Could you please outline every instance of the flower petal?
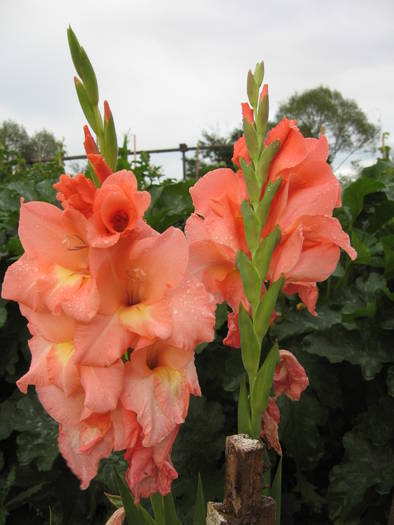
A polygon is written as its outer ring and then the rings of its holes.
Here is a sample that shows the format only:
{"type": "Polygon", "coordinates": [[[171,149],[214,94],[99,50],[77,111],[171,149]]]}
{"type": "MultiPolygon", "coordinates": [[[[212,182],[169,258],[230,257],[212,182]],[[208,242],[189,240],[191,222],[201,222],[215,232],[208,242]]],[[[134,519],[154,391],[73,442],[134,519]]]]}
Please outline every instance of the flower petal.
{"type": "Polygon", "coordinates": [[[116,409],[123,386],[123,380],[124,366],[121,360],[115,361],[111,366],[106,367],[80,366],[81,384],[85,391],[85,397],[84,406],[93,412],[102,413],[116,409]]]}

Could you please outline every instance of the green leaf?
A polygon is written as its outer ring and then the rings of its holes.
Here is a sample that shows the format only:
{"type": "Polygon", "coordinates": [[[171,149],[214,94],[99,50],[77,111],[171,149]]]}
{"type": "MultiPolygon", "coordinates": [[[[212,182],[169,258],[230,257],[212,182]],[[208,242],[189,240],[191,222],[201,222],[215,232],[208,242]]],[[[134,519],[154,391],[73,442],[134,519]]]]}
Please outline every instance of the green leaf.
{"type": "Polygon", "coordinates": [[[294,307],[285,309],[280,322],[275,322],[270,332],[273,337],[278,338],[280,342],[292,337],[300,336],[309,333],[317,331],[322,331],[331,329],[335,330],[334,325],[341,324],[342,316],[340,312],[334,310],[328,306],[323,304],[318,304],[318,316],[312,316],[306,309],[300,310],[294,307]]]}
{"type": "Polygon", "coordinates": [[[239,160],[241,168],[245,181],[247,188],[249,198],[251,202],[255,205],[259,202],[261,189],[258,184],[256,178],[254,169],[251,163],[248,164],[241,156],[239,160]]]}
{"type": "Polygon", "coordinates": [[[378,237],[367,232],[353,227],[351,234],[351,243],[357,252],[358,254],[357,259],[350,264],[356,265],[366,265],[374,267],[384,267],[384,261],[382,256],[383,252],[383,246],[378,237]]]}
{"type": "Polygon", "coordinates": [[[247,434],[252,435],[251,423],[250,418],[250,408],[247,389],[246,382],[246,375],[244,374],[242,378],[240,386],[240,390],[238,402],[238,433],[243,433],[247,434]]]}
{"type": "Polygon", "coordinates": [[[380,399],[377,403],[371,406],[359,416],[353,429],[345,434],[343,440],[345,454],[341,463],[334,466],[330,473],[330,483],[328,493],[329,516],[333,521],[339,518],[345,519],[361,515],[368,507],[370,500],[366,497],[368,492],[374,487],[378,494],[389,494],[393,486],[394,474],[394,422],[392,416],[394,409],[394,400],[386,397],[380,399]]]}
{"type": "Polygon", "coordinates": [[[283,179],[279,178],[273,183],[269,182],[267,185],[263,197],[258,206],[257,211],[261,227],[263,228],[269,215],[271,203],[275,195],[281,184],[282,180],[283,179]]]}
{"type": "Polygon", "coordinates": [[[177,515],[174,500],[171,491],[168,495],[163,497],[164,511],[166,525],[180,525],[179,519],[178,519],[177,515]]]}
{"type": "Polygon", "coordinates": [[[280,525],[281,515],[281,505],[282,483],[282,470],[283,456],[280,457],[272,484],[271,489],[271,495],[274,499],[276,504],[275,515],[275,525],[280,525]]]}
{"type": "Polygon", "coordinates": [[[114,466],[114,471],[118,487],[119,492],[122,499],[124,509],[125,509],[127,524],[130,525],[154,525],[154,521],[149,514],[139,504],[137,506],[134,502],[134,499],[124,479],[121,478],[114,466]]]}
{"type": "Polygon", "coordinates": [[[279,437],[286,450],[286,455],[294,459],[297,463],[297,467],[302,470],[311,470],[316,469],[326,453],[324,438],[325,436],[324,431],[325,431],[329,413],[327,408],[320,403],[316,395],[310,388],[303,392],[299,401],[294,402],[285,396],[281,396],[276,400],[280,411],[279,437]]]}
{"type": "Polygon", "coordinates": [[[251,304],[253,309],[254,309],[259,302],[261,289],[261,285],[259,277],[255,269],[253,268],[252,263],[246,253],[239,251],[236,257],[236,265],[241,275],[244,290],[247,298],[251,304]]]}
{"type": "Polygon", "coordinates": [[[256,313],[254,317],[254,328],[258,338],[262,339],[268,331],[272,314],[275,308],[276,302],[279,294],[284,282],[284,277],[282,277],[276,281],[272,283],[266,292],[263,296],[257,308],[256,313]]]}
{"type": "Polygon", "coordinates": [[[250,377],[254,377],[258,369],[260,358],[260,346],[254,330],[252,320],[242,304],[239,305],[239,324],[241,344],[241,353],[244,366],[250,377]]]}
{"type": "Polygon", "coordinates": [[[390,396],[394,397],[394,365],[391,365],[387,371],[386,382],[387,386],[387,390],[390,396]]]}
{"type": "Polygon", "coordinates": [[[249,201],[243,200],[241,206],[241,210],[244,222],[245,228],[245,234],[249,250],[253,254],[256,250],[259,244],[260,235],[261,231],[258,219],[249,201]]]}
{"type": "Polygon", "coordinates": [[[262,282],[264,282],[266,277],[273,252],[275,248],[279,243],[281,238],[281,229],[277,225],[272,232],[266,237],[261,241],[253,259],[253,264],[257,271],[259,275],[262,282]]]}
{"type": "Polygon", "coordinates": [[[243,125],[246,145],[250,156],[254,163],[257,161],[259,155],[258,140],[256,131],[253,125],[247,120],[243,118],[243,125]]]}
{"type": "Polygon", "coordinates": [[[222,303],[217,305],[215,315],[215,320],[216,318],[215,325],[215,330],[219,330],[223,325],[226,322],[229,310],[227,305],[228,304],[224,302],[222,303]]]}
{"type": "Polygon", "coordinates": [[[256,83],[254,76],[251,70],[249,70],[247,78],[247,93],[249,101],[253,109],[257,106],[259,87],[256,83]]]}
{"type": "Polygon", "coordinates": [[[156,521],[156,525],[166,525],[164,510],[164,500],[163,496],[159,493],[156,493],[152,495],[151,494],[150,498],[155,520],[156,521]]]}
{"type": "Polygon", "coordinates": [[[360,365],[363,376],[367,380],[373,379],[382,369],[383,363],[392,361],[392,351],[390,347],[384,344],[383,339],[378,339],[371,341],[364,341],[359,332],[354,330],[350,331],[339,325],[334,330],[312,333],[303,338],[302,346],[303,350],[310,353],[324,357],[332,363],[338,363],[344,361],[360,365]]]}
{"type": "Polygon", "coordinates": [[[263,364],[257,374],[251,393],[252,423],[254,433],[254,437],[258,437],[260,433],[261,421],[261,417],[266,408],[273,382],[273,378],[276,366],[280,358],[278,345],[275,343],[264,360],[263,364]]]}
{"type": "Polygon", "coordinates": [[[383,190],[385,186],[384,183],[365,176],[359,178],[344,190],[342,199],[343,201],[343,205],[350,208],[353,219],[353,224],[363,208],[365,195],[383,190]]]}
{"type": "Polygon", "coordinates": [[[1,328],[6,324],[7,318],[7,311],[6,306],[7,302],[1,298],[0,299],[0,328],[1,328]]]}
{"type": "Polygon", "coordinates": [[[385,274],[387,278],[394,278],[394,235],[392,234],[385,236],[381,239],[383,245],[384,253],[385,270],[385,274]]]}
{"type": "Polygon", "coordinates": [[[9,399],[1,405],[0,439],[4,439],[13,431],[19,432],[16,439],[17,445],[17,452],[18,460],[21,465],[28,465],[33,462],[36,463],[38,470],[45,472],[50,470],[59,453],[57,440],[58,428],[58,424],[51,418],[46,413],[39,402],[35,393],[29,391],[29,394],[19,399],[18,401],[9,399]],[[3,419],[6,414],[7,420],[3,419]]]}
{"type": "MultiPolygon", "coordinates": [[[[272,142],[269,146],[265,147],[259,160],[256,170],[257,179],[261,187],[263,185],[266,179],[270,165],[278,150],[280,145],[279,139],[275,140],[277,141],[272,142]]],[[[279,179],[278,179],[273,183],[271,183],[271,188],[277,190],[276,184],[279,179]]],[[[265,192],[270,191],[267,186],[265,192]]],[[[269,199],[269,204],[272,200],[273,196],[269,199]]],[[[268,97],[263,97],[263,99],[267,99],[268,101],[268,97]]],[[[278,183],[279,188],[280,183],[278,183]]]]}
{"type": "Polygon", "coordinates": [[[206,521],[206,506],[205,502],[202,482],[201,477],[199,472],[198,479],[197,489],[194,513],[193,525],[205,525],[206,521]]]}

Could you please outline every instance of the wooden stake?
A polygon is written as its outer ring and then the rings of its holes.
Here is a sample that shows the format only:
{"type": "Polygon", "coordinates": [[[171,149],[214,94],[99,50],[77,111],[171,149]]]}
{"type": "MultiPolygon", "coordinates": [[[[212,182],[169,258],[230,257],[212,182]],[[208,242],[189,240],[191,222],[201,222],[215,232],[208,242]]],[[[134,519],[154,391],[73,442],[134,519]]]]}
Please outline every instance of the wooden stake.
{"type": "Polygon", "coordinates": [[[264,445],[259,441],[243,434],[226,437],[226,473],[223,503],[208,502],[207,525],[275,525],[275,501],[271,498],[262,496],[263,484],[263,469],[264,445]]]}

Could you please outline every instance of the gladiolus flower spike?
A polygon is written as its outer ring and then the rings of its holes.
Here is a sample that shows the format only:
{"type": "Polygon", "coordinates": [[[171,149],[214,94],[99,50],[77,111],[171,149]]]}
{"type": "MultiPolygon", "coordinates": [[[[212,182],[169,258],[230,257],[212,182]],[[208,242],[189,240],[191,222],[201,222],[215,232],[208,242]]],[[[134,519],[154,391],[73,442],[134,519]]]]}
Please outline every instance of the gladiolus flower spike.
{"type": "MultiPolygon", "coordinates": [[[[131,171],[115,171],[117,148],[114,122],[109,106],[105,101],[104,124],[96,127],[97,119],[90,124],[96,130],[100,147],[105,143],[109,158],[101,154],[86,125],[84,146],[97,184],[81,173],[74,176],[63,174],[54,186],[63,209],[44,202],[21,202],[19,232],[24,255],[7,269],[2,288],[2,297],[18,302],[32,336],[29,345],[32,357],[30,370],[16,382],[23,394],[33,384],[44,408],[59,425],[58,443],[60,451],[85,490],[96,473],[99,461],[115,451],[124,451],[128,462],[127,481],[136,501],[155,493],[168,494],[177,475],[170,457],[172,445],[188,411],[190,395],[201,395],[194,363],[194,347],[213,339],[216,305],[213,297],[188,269],[189,246],[182,230],[170,228],[160,235],[142,219],[150,203],[150,193],[137,189],[137,179],[131,171]]],[[[83,81],[75,81],[86,103],[84,110],[92,119],[99,114],[92,67],[70,28],[68,34],[74,64],[83,81]]]]}
{"type": "Polygon", "coordinates": [[[275,306],[280,291],[290,295],[297,292],[309,310],[314,316],[317,297],[316,282],[324,280],[334,271],[339,258],[339,248],[343,248],[353,260],[357,255],[337,220],[332,217],[333,208],[340,206],[340,186],[327,163],[328,147],[324,135],[317,139],[304,139],[294,122],[284,119],[265,138],[269,106],[268,85],[263,85],[264,65],[261,61],[247,77],[247,91],[249,102],[242,104],[244,134],[234,145],[233,162],[238,169],[236,173],[229,169],[218,169],[206,174],[190,190],[196,211],[186,222],[186,231],[191,249],[191,271],[200,278],[219,303],[226,301],[233,311],[228,316],[228,335],[223,343],[241,348],[241,354],[248,381],[243,380],[238,407],[238,430],[254,437],[264,436],[270,446],[281,454],[277,433],[279,412],[274,398],[269,398],[273,384],[276,396],[284,393],[296,401],[308,384],[305,371],[292,354],[274,344],[260,367],[262,341],[275,317],[275,306]]]}

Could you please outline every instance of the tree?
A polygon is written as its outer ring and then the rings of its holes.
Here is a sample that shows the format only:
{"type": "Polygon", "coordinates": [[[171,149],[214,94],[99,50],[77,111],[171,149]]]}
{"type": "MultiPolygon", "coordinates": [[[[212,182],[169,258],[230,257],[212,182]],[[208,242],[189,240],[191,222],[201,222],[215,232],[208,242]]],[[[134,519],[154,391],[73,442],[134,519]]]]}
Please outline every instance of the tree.
{"type": "Polygon", "coordinates": [[[316,88],[307,90],[301,93],[296,93],[280,105],[276,115],[277,123],[285,116],[290,119],[296,119],[299,128],[305,137],[318,137],[322,126],[327,137],[330,148],[330,162],[332,163],[338,153],[348,154],[348,157],[357,151],[373,147],[379,133],[379,128],[375,125],[368,121],[367,117],[354,100],[344,98],[339,91],[331,89],[325,86],[320,86],[316,88]]]}
{"type": "Polygon", "coordinates": [[[236,128],[226,136],[220,136],[213,132],[209,132],[205,130],[202,131],[202,139],[198,141],[198,146],[201,148],[209,147],[211,149],[202,149],[197,152],[195,156],[187,158],[186,163],[186,177],[191,178],[200,177],[209,171],[217,168],[224,167],[234,168],[232,160],[233,152],[233,145],[242,134],[242,129],[236,128]],[[197,164],[198,157],[198,166],[197,164]]]}
{"type": "Polygon", "coordinates": [[[6,146],[9,150],[18,154],[29,163],[36,160],[49,159],[53,158],[59,151],[63,147],[61,142],[57,140],[52,133],[44,129],[37,132],[30,138],[24,127],[11,120],[7,120],[2,123],[0,127],[0,144],[6,146]]]}

